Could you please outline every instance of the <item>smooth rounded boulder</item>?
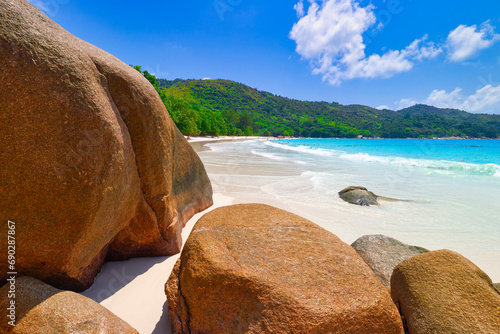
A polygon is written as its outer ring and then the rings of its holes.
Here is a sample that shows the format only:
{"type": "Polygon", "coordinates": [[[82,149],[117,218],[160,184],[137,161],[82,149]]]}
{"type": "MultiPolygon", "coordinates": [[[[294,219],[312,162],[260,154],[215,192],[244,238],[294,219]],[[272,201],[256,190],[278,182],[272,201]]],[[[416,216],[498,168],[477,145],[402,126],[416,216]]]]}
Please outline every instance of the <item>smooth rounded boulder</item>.
{"type": "Polygon", "coordinates": [[[363,206],[367,206],[374,205],[378,206],[381,204],[377,201],[380,200],[394,202],[411,202],[411,200],[403,200],[381,196],[379,196],[370,191],[367,190],[367,188],[359,186],[350,186],[345,188],[338,192],[340,198],[346,202],[357,205],[363,206]]]}
{"type": "Polygon", "coordinates": [[[439,250],[415,256],[405,260],[395,267],[391,280],[391,292],[393,300],[398,304],[406,320],[409,332],[413,334],[426,333],[455,333],[459,334],[482,333],[500,333],[500,292],[494,287],[490,278],[480,269],[470,261],[461,255],[449,250],[439,250]]]}
{"type": "Polygon", "coordinates": [[[406,259],[416,255],[428,252],[428,250],[424,248],[405,244],[395,239],[382,235],[366,235],[359,238],[351,245],[377,276],[383,285],[388,289],[390,289],[390,279],[394,268],[401,262],[406,259]]]}
{"type": "Polygon", "coordinates": [[[365,187],[355,186],[350,186],[345,188],[338,193],[340,198],[346,202],[362,206],[379,205],[377,200],[378,196],[373,193],[374,192],[368,191],[365,187]]]}
{"type": "MultiPolygon", "coordinates": [[[[181,229],[191,216],[212,204],[212,189],[203,165],[189,144],[175,126],[156,91],[140,73],[106,52],[73,36],[25,0],[0,0],[0,178],[0,238],[5,241],[15,228],[15,270],[61,288],[82,291],[90,286],[105,260],[121,260],[137,256],[157,256],[178,253],[181,248],[181,229]]],[[[0,262],[0,281],[5,282],[9,269],[5,260],[0,262]]],[[[0,253],[8,254],[7,242],[0,242],[0,253]]]]}
{"type": "Polygon", "coordinates": [[[195,225],[165,287],[173,333],[385,333],[403,333],[402,323],[398,312],[388,293],[371,270],[353,249],[331,233],[311,222],[294,214],[264,204],[243,204],[219,208],[203,216],[195,225]]]}
{"type": "Polygon", "coordinates": [[[33,278],[25,276],[16,278],[15,283],[15,298],[10,298],[11,282],[9,282],[0,289],[0,332],[16,334],[52,333],[66,334],[81,333],[120,334],[139,334],[134,328],[107,309],[90,299],[70,291],[62,291],[33,278]],[[14,305],[14,311],[8,310],[14,305]],[[11,305],[11,301],[16,302],[11,305]]]}

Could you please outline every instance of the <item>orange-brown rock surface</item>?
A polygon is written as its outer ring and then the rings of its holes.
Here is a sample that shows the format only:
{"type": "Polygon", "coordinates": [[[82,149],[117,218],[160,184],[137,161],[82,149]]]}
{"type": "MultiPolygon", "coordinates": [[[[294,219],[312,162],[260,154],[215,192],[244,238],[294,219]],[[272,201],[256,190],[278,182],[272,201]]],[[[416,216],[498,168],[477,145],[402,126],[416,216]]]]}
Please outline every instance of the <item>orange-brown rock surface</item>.
{"type": "Polygon", "coordinates": [[[455,333],[459,334],[480,333],[500,333],[500,292],[496,290],[488,276],[474,264],[460,254],[447,250],[439,250],[415,256],[405,260],[395,267],[391,280],[391,291],[394,301],[400,305],[401,312],[405,316],[410,334],[429,333],[455,333]]]}
{"type": "Polygon", "coordinates": [[[395,266],[407,258],[423,253],[428,252],[426,249],[416,246],[407,245],[395,239],[382,235],[366,235],[359,238],[351,245],[374,272],[386,288],[390,289],[390,279],[395,266]]]}
{"type": "MultiPolygon", "coordinates": [[[[173,254],[180,251],[181,241],[180,231],[189,217],[212,204],[211,185],[201,162],[174,124],[155,90],[141,74],[111,55],[71,35],[25,0],[0,0],[0,194],[0,240],[7,240],[7,220],[15,222],[16,236],[16,271],[39,279],[58,287],[79,290],[89,287],[105,259],[124,259],[135,256],[149,256],[173,254]]],[[[6,261],[0,261],[0,280],[6,280],[6,261]]],[[[7,255],[6,243],[1,241],[0,252],[7,255]]]]}
{"type": "Polygon", "coordinates": [[[27,334],[58,333],[63,334],[86,333],[115,334],[138,334],[138,332],[127,323],[108,310],[92,300],[71,291],[62,291],[33,278],[24,276],[16,278],[15,285],[15,298],[9,298],[10,283],[3,286],[0,290],[0,333],[27,334]],[[11,300],[15,301],[14,307],[11,306],[11,300]]]}
{"type": "Polygon", "coordinates": [[[303,218],[288,212],[262,204],[243,204],[219,208],[205,215],[197,222],[165,287],[168,300],[168,308],[174,333],[382,333],[404,333],[398,312],[387,291],[374,274],[353,249],[331,233],[303,218]]]}

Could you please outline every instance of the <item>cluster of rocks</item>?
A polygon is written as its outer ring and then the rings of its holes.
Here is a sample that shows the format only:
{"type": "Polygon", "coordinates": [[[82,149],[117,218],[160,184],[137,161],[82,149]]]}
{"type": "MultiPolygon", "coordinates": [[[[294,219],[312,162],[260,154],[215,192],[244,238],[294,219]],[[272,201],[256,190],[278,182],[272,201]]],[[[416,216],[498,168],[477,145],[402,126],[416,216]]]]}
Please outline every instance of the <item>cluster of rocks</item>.
{"type": "Polygon", "coordinates": [[[243,204],[219,208],[205,215],[197,222],[165,287],[173,333],[403,333],[405,328],[411,333],[500,333],[500,294],[486,274],[464,257],[449,250],[429,251],[423,248],[407,245],[391,238],[379,235],[362,237],[349,246],[329,232],[305,219],[288,212],[262,204],[243,204]]]}
{"type": "Polygon", "coordinates": [[[174,333],[330,333],[339,332],[362,333],[402,333],[402,326],[398,312],[387,291],[380,283],[375,275],[352,248],[334,235],[306,219],[270,206],[258,204],[244,204],[219,208],[203,216],[196,224],[166,285],[169,313],[174,333]]]}
{"type": "MultiPolygon", "coordinates": [[[[5,333],[138,333],[135,329],[95,302],[73,292],[56,289],[83,290],[90,286],[105,260],[121,260],[137,256],[154,256],[178,253],[182,246],[181,229],[191,216],[212,204],[212,188],[202,163],[173,123],[155,90],[140,74],[114,57],[68,33],[25,0],[0,0],[0,111],[0,220],[15,223],[15,265],[0,261],[0,280],[6,283],[10,271],[16,271],[26,276],[15,278],[15,327],[9,324],[12,291],[10,283],[0,287],[0,332],[5,333]]],[[[331,233],[305,219],[288,212],[262,204],[246,204],[220,208],[205,215],[197,223],[165,286],[173,333],[403,333],[405,324],[411,333],[500,333],[500,294],[486,274],[461,255],[445,250],[431,252],[382,236],[364,236],[350,246],[331,233]]],[[[343,193],[357,204],[372,204],[369,200],[386,199],[357,187],[343,193]]],[[[2,224],[0,238],[7,240],[8,224],[2,224]]],[[[8,244],[1,242],[0,253],[8,254],[8,244]]]]}

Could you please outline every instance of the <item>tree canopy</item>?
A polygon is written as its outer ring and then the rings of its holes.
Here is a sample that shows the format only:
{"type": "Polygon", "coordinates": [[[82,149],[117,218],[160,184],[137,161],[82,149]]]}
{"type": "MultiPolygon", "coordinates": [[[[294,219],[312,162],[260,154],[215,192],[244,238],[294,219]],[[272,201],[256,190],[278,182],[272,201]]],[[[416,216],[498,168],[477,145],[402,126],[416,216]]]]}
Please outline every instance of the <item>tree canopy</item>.
{"type": "Polygon", "coordinates": [[[186,135],[242,135],[320,137],[338,137],[351,138],[356,137],[409,138],[446,137],[456,136],[480,138],[500,138],[500,115],[473,114],[453,109],[442,109],[424,105],[417,105],[398,111],[377,109],[361,105],[342,105],[338,103],[302,101],[290,99],[255,89],[239,83],[227,80],[172,80],[158,79],[147,71],[143,71],[140,66],[133,66],[149,80],[159,95],[180,131],[186,135]]]}

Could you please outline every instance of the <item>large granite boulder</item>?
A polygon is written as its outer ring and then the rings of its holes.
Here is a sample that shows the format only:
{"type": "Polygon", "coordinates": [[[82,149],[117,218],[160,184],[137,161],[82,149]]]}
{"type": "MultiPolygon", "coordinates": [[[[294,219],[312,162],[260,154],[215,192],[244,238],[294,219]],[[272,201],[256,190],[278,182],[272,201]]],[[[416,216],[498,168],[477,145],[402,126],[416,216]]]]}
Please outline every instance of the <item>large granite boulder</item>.
{"type": "Polygon", "coordinates": [[[390,289],[390,280],[394,267],[404,260],[410,257],[427,252],[429,251],[420,247],[407,245],[395,239],[382,235],[366,235],[359,238],[351,245],[374,272],[385,287],[390,289]]]}
{"type": "Polygon", "coordinates": [[[0,290],[0,332],[17,334],[52,333],[66,334],[81,333],[120,334],[138,334],[138,332],[127,323],[108,310],[92,300],[71,291],[62,291],[33,278],[25,276],[15,279],[15,298],[9,298],[10,282],[3,286],[0,290]],[[11,304],[12,299],[16,304],[11,304]]]}
{"type": "Polygon", "coordinates": [[[165,287],[173,333],[403,333],[402,323],[397,310],[388,293],[374,274],[354,250],[334,235],[306,219],[285,211],[262,204],[243,204],[219,208],[205,215],[197,222],[165,287]]]}
{"type": "Polygon", "coordinates": [[[474,333],[500,333],[500,292],[496,290],[488,276],[470,261],[461,255],[449,250],[439,250],[415,256],[405,260],[395,267],[391,280],[391,291],[393,299],[400,307],[402,313],[406,319],[408,327],[410,333],[461,333],[465,334],[474,333]]]}
{"type": "MultiPolygon", "coordinates": [[[[212,205],[211,185],[201,162],[170,118],[156,91],[140,73],[104,51],[71,35],[25,0],[0,0],[0,207],[0,240],[7,240],[8,220],[15,222],[16,254],[16,270],[59,287],[81,291],[90,286],[106,257],[111,260],[140,256],[173,255],[181,250],[181,228],[193,214],[212,205]]],[[[0,261],[0,282],[7,278],[7,261],[0,261]]],[[[7,243],[0,242],[0,252],[7,255],[7,243]]]]}

